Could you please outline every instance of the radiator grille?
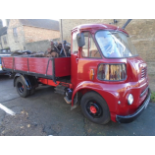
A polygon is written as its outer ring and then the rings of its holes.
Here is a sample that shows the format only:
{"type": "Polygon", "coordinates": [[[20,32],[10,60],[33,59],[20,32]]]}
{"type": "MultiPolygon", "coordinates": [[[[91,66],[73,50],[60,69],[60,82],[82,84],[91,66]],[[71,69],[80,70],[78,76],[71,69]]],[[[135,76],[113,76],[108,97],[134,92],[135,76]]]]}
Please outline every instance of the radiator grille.
{"type": "Polygon", "coordinates": [[[141,79],[146,78],[147,72],[147,67],[146,67],[142,69],[141,72],[141,79]]]}

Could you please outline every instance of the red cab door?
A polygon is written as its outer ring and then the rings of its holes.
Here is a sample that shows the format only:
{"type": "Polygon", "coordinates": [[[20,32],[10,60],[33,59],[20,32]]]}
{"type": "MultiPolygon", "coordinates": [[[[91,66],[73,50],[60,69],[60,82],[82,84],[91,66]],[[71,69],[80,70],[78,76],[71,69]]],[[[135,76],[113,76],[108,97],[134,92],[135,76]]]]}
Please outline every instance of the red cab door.
{"type": "Polygon", "coordinates": [[[100,62],[102,59],[102,58],[98,50],[94,41],[94,39],[92,35],[88,32],[84,32],[85,41],[85,45],[81,48],[80,48],[79,52],[79,56],[77,66],[78,64],[77,71],[77,77],[78,83],[84,81],[94,81],[96,79],[97,75],[97,67],[100,62]]]}

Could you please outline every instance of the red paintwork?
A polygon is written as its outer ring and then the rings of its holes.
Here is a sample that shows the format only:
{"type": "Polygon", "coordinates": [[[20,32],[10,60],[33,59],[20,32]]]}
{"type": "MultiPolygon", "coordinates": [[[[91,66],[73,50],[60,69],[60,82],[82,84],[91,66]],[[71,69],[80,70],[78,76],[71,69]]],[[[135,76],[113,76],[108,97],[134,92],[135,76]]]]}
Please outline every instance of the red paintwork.
{"type": "Polygon", "coordinates": [[[83,24],[85,25],[80,25],[76,27],[72,30],[72,33],[76,31],[80,31],[81,32],[85,31],[89,31],[93,33],[94,33],[99,30],[117,30],[122,32],[128,35],[128,33],[124,30],[116,26],[108,24],[83,24]]]}
{"type": "MultiPolygon", "coordinates": [[[[107,59],[102,55],[101,51],[99,51],[102,57],[103,58],[99,59],[83,58],[81,55],[81,50],[80,48],[78,53],[72,53],[71,58],[72,69],[71,70],[71,82],[73,85],[72,105],[74,104],[73,101],[75,95],[78,91],[82,92],[82,94],[88,91],[94,91],[101,95],[104,98],[108,105],[111,114],[111,118],[115,123],[116,121],[116,115],[126,115],[133,114],[138,108],[142,103],[146,97],[147,93],[146,91],[145,95],[141,98],[140,99],[140,95],[145,89],[148,85],[148,77],[141,80],[141,69],[140,64],[145,63],[140,57],[129,58],[119,59],[107,59]],[[119,82],[115,82],[101,81],[97,79],[97,71],[98,65],[101,63],[125,63],[127,68],[127,79],[124,81],[119,82]],[[131,93],[132,93],[134,97],[134,104],[132,105],[128,105],[127,100],[127,96],[131,93]],[[89,75],[91,69],[93,69],[95,74],[93,80],[90,80],[89,75]],[[118,104],[118,101],[122,102],[120,103],[122,104],[118,104]]],[[[128,34],[127,32],[115,26],[103,24],[88,24],[86,25],[82,25],[77,27],[72,30],[72,35],[76,32],[80,32],[89,31],[95,39],[94,34],[99,30],[117,30],[122,32],[126,34],[128,34]]]]}
{"type": "Polygon", "coordinates": [[[68,76],[71,75],[71,58],[69,57],[65,57],[67,58],[55,58],[55,76],[58,77],[68,76]]]}
{"type": "Polygon", "coordinates": [[[54,86],[56,86],[54,87],[58,86],[60,82],[56,82],[58,83],[56,85],[55,82],[52,80],[41,78],[39,78],[38,81],[44,84],[54,86]]]}
{"type": "Polygon", "coordinates": [[[1,58],[2,60],[2,67],[4,68],[13,69],[13,58],[11,57],[3,57],[1,58]],[[4,62],[5,62],[5,63],[4,64],[4,62]]]}
{"type": "Polygon", "coordinates": [[[40,82],[47,85],[46,85],[55,86],[55,87],[58,86],[61,83],[61,84],[65,84],[65,85],[67,84],[69,88],[71,88],[72,89],[73,88],[71,83],[65,83],[65,82],[56,81],[56,83],[53,80],[49,80],[50,79],[40,78],[38,80],[40,82]],[[58,83],[56,84],[56,83],[58,83]]]}
{"type": "MultiPolygon", "coordinates": [[[[44,74],[45,76],[46,72],[48,61],[50,59],[46,58],[29,58],[28,65],[29,63],[29,71],[34,73],[43,74],[44,74]]],[[[52,65],[51,60],[48,67],[47,75],[52,75],[52,65]]]]}
{"type": "Polygon", "coordinates": [[[97,113],[97,109],[93,106],[90,106],[90,109],[91,113],[96,114],[97,113]]]}
{"type": "MultiPolygon", "coordinates": [[[[18,59],[18,57],[14,59],[14,69],[17,70],[28,71],[28,63],[27,65],[28,58],[21,58],[19,57],[18,59]]],[[[5,62],[5,61],[4,60],[4,62],[5,62]]]]}
{"type": "MultiPolygon", "coordinates": [[[[20,57],[14,57],[14,63],[13,61],[13,57],[3,57],[2,60],[2,67],[8,69],[12,69],[20,71],[30,72],[34,73],[41,74],[45,75],[46,73],[46,68],[47,70],[47,76],[48,75],[52,75],[52,63],[50,60],[49,65],[48,64],[48,62],[49,58],[38,58],[20,57]],[[48,70],[47,68],[47,64],[48,66],[48,70]]],[[[55,69],[55,73],[56,77],[61,77],[71,75],[70,63],[71,59],[70,57],[66,58],[59,58],[55,59],[55,65],[54,63],[55,69]]]]}
{"type": "MultiPolygon", "coordinates": [[[[146,63],[139,57],[130,58],[112,59],[108,59],[103,56],[100,50],[99,51],[101,55],[101,59],[82,58],[81,53],[80,47],[77,53],[71,53],[71,58],[59,58],[55,59],[55,72],[56,76],[60,77],[64,76],[71,75],[71,84],[67,84],[73,89],[72,102],[72,106],[74,100],[75,94],[80,91],[83,94],[89,91],[94,91],[101,95],[108,105],[110,112],[111,116],[111,120],[116,121],[116,115],[126,115],[133,114],[138,108],[142,103],[146,97],[147,93],[140,99],[140,95],[145,89],[148,85],[148,77],[141,80],[141,71],[144,66],[140,64],[146,63]],[[102,81],[98,80],[97,75],[97,69],[100,63],[125,63],[127,71],[127,76],[126,80],[118,82],[114,82],[102,81]],[[134,97],[134,104],[128,105],[127,101],[127,97],[131,92],[134,97]],[[93,80],[90,80],[89,75],[91,69],[93,69],[95,74],[93,80]],[[122,103],[118,105],[118,101],[122,103]]],[[[15,61],[15,68],[19,70],[28,71],[27,63],[27,59],[29,60],[29,71],[44,74],[47,66],[48,58],[16,58],[15,61]]],[[[81,25],[77,27],[72,30],[72,37],[75,32],[80,32],[89,31],[94,39],[95,40],[94,34],[99,30],[117,30],[122,32],[128,34],[126,31],[119,28],[115,26],[104,24],[88,24],[86,25],[81,25]]],[[[6,68],[12,68],[13,59],[11,58],[2,58],[4,63],[2,66],[6,68]]],[[[40,78],[39,79],[40,82],[48,85],[55,86],[59,85],[61,81],[57,81],[57,85],[51,80],[40,78]]],[[[51,63],[48,70],[48,74],[51,75],[52,65],[51,63]]],[[[73,47],[71,47],[72,52],[73,47]]]]}

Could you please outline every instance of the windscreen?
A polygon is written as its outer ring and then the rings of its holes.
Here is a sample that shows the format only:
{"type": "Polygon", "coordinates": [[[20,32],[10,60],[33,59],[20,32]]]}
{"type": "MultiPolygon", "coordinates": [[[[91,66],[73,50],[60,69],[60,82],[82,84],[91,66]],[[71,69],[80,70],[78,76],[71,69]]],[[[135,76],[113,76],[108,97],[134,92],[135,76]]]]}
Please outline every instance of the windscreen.
{"type": "Polygon", "coordinates": [[[102,52],[105,57],[111,58],[115,58],[130,57],[136,56],[138,55],[136,50],[134,46],[131,42],[129,37],[126,35],[120,32],[116,31],[98,31],[95,36],[95,37],[102,52]]]}

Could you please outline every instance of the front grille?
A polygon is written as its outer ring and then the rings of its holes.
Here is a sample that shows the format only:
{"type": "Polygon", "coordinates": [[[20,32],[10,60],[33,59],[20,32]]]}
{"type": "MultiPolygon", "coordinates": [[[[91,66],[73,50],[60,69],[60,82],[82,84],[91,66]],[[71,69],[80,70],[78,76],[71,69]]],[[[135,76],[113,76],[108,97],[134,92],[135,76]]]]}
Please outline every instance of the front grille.
{"type": "Polygon", "coordinates": [[[146,67],[142,69],[141,72],[141,79],[146,78],[147,71],[147,67],[146,67]]]}
{"type": "Polygon", "coordinates": [[[149,88],[149,87],[148,85],[145,89],[145,91],[144,89],[140,96],[141,97],[143,97],[144,94],[145,96],[145,94],[149,88]]]}

